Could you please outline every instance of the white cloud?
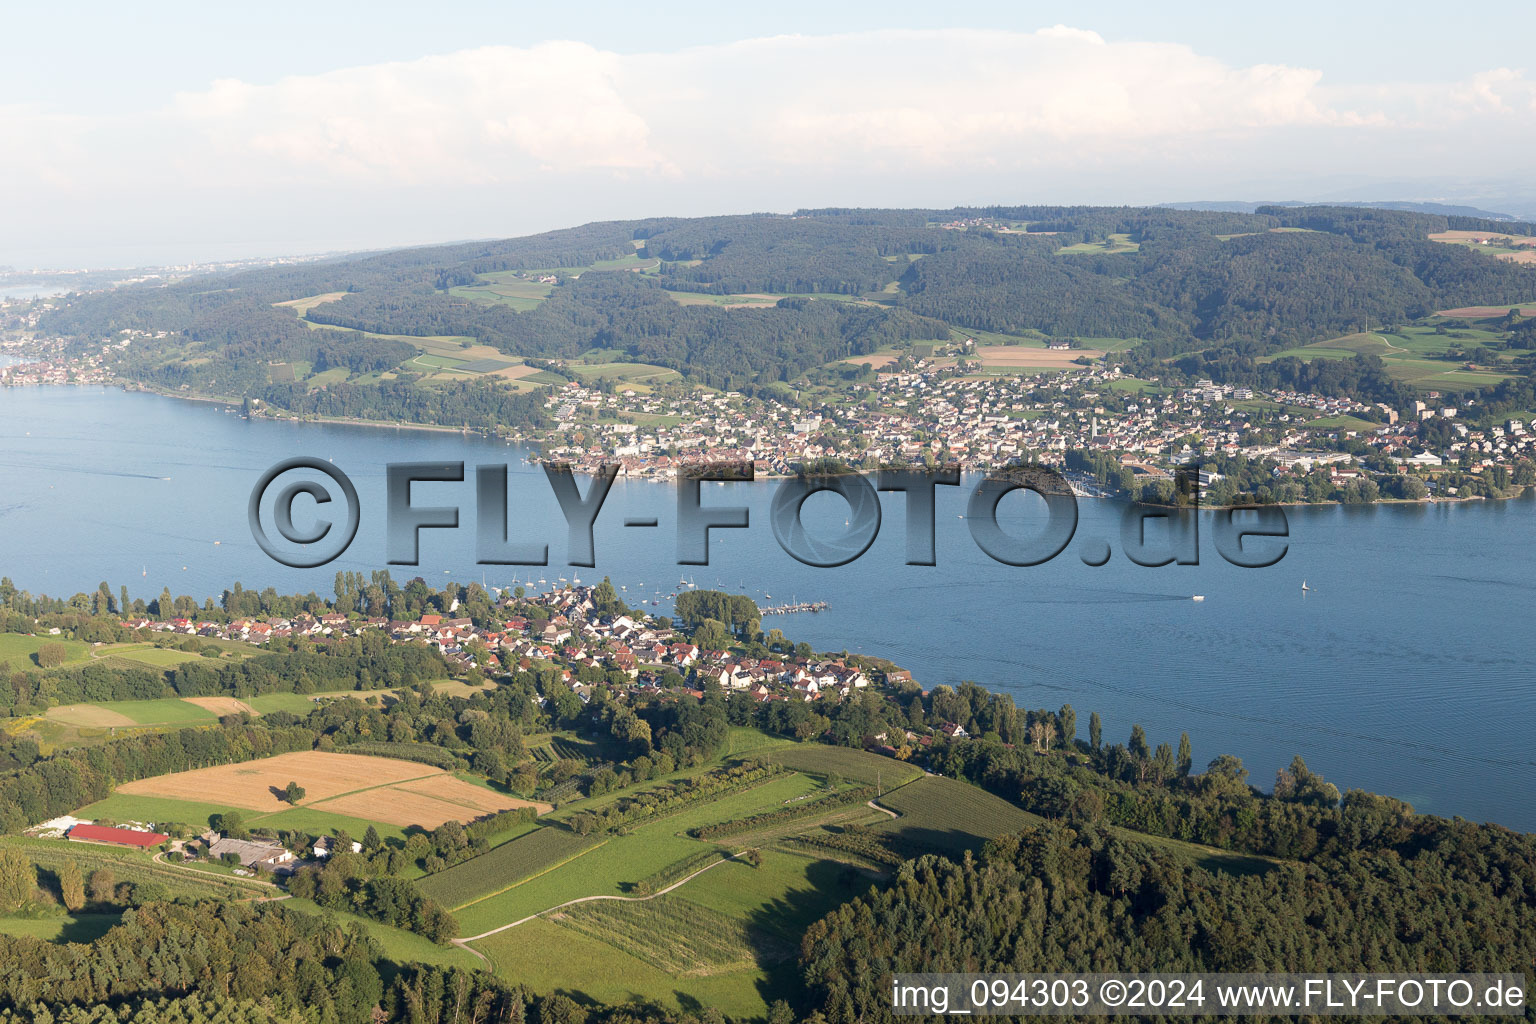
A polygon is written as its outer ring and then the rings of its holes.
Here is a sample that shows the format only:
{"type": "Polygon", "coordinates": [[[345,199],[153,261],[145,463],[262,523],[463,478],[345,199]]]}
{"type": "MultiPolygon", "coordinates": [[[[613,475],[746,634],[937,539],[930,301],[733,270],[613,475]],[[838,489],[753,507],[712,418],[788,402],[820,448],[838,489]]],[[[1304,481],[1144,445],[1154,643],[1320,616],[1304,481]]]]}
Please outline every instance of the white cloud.
{"type": "MultiPolygon", "coordinates": [[[[1333,87],[1319,69],[1276,63],[1236,66],[1176,43],[1108,40],[1093,31],[1058,25],[1033,32],[880,30],[830,35],[785,35],[661,52],[620,54],[577,42],[488,47],[260,82],[225,79],[176,95],[158,109],[136,113],[57,112],[0,103],[1,189],[24,200],[10,209],[7,245],[40,249],[60,237],[163,238],[166,245],[201,238],[283,252],[301,231],[316,249],[509,234],[598,218],[792,208],[801,205],[934,205],[1019,201],[1128,203],[1197,198],[1305,197],[1360,182],[1464,175],[1467,157],[1495,139],[1510,176],[1536,156],[1536,85],[1520,69],[1494,68],[1459,82],[1414,81],[1333,87]]],[[[1391,194],[1358,198],[1414,198],[1394,184],[1391,194]]]]}
{"type": "Polygon", "coordinates": [[[1033,165],[1065,145],[1099,153],[1287,126],[1344,123],[1352,117],[1329,108],[1319,89],[1320,71],[1276,65],[1233,68],[1177,44],[1108,42],[1092,32],[1058,26],[1030,34],[975,31],[880,31],[820,37],[783,36],[662,54],[618,55],[578,43],[550,43],[527,49],[494,47],[279,80],[269,86],[222,80],[199,92],[180,94],[163,117],[188,135],[191,149],[228,163],[225,174],[302,175],[403,183],[520,181],[532,174],[596,169],[643,174],[751,167],[811,168],[918,161],[930,167],[1033,165]]]}

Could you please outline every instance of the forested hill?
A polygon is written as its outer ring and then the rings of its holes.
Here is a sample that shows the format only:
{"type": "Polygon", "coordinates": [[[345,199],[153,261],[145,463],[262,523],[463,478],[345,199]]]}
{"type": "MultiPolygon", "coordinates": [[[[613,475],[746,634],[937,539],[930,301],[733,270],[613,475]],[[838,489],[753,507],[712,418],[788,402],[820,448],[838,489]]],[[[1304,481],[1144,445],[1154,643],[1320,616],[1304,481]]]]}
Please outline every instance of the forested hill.
{"type": "Polygon", "coordinates": [[[820,363],[905,341],[948,338],[950,328],[1076,337],[1145,339],[1135,358],[1148,361],[1216,347],[1247,358],[1377,323],[1399,322],[1449,307],[1529,301],[1536,293],[1536,270],[1427,237],[1448,229],[1536,233],[1536,226],[1355,207],[1264,207],[1254,214],[1148,208],[995,207],[951,210],[815,210],[795,214],[606,222],[516,239],[403,250],[359,258],[190,279],[172,286],[132,288],[77,297],[43,319],[42,330],[95,346],[126,328],[169,337],[138,339],[118,357],[126,373],[154,384],[253,395],[273,384],[268,365],[299,361],[368,375],[414,355],[408,343],[376,335],[466,337],[512,356],[566,359],[597,348],[617,359],[658,363],[722,387],[789,379],[820,363]],[[478,288],[508,278],[534,290],[527,301],[506,302],[478,288]],[[704,296],[758,296],[757,308],[728,308],[704,296]],[[276,303],[322,295],[334,297],[300,314],[276,303]]]}

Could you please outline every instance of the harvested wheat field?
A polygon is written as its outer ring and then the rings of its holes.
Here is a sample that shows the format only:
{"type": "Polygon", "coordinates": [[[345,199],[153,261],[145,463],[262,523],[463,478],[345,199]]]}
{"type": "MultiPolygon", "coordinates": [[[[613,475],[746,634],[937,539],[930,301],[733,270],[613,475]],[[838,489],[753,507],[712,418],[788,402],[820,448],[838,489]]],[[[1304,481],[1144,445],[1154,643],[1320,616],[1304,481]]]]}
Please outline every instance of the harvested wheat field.
{"type": "Polygon", "coordinates": [[[1433,233],[1428,236],[1432,241],[1460,243],[1479,243],[1485,240],[1507,238],[1516,245],[1527,244],[1536,244],[1536,236],[1530,236],[1508,231],[1468,230],[1449,230],[1444,232],[1433,233]]]}
{"type": "Polygon", "coordinates": [[[502,794],[451,776],[444,775],[401,783],[391,788],[397,791],[403,791],[426,796],[467,807],[483,813],[489,813],[515,807],[533,806],[541,816],[554,808],[551,804],[520,799],[502,794]]]}
{"type": "Polygon", "coordinates": [[[517,364],[491,371],[490,375],[508,379],[520,379],[524,377],[531,376],[539,372],[538,368],[524,364],[517,364]]]}
{"type": "Polygon", "coordinates": [[[45,717],[51,720],[80,727],[99,728],[134,726],[138,724],[134,719],[110,709],[90,704],[76,704],[54,707],[47,710],[45,717]]]}
{"type": "Polygon", "coordinates": [[[440,773],[430,778],[347,794],[317,803],[305,803],[315,810],[369,819],[403,827],[413,825],[433,829],[449,820],[468,821],[493,812],[523,806],[535,806],[541,814],[550,810],[549,806],[495,793],[444,773],[440,773]]]}
{"type": "Polygon", "coordinates": [[[1476,319],[1506,315],[1510,309],[1518,309],[1521,316],[1536,316],[1536,305],[1529,303],[1513,303],[1507,305],[1495,306],[1491,305],[1459,307],[1452,309],[1438,311],[1437,315],[1456,318],[1476,319]]]}
{"type": "Polygon", "coordinates": [[[1073,365],[1073,361],[1081,357],[1098,358],[1105,353],[1091,349],[1051,349],[1009,345],[1005,346],[980,346],[976,351],[976,355],[985,367],[1037,367],[1044,368],[1067,367],[1073,365]]]}
{"type": "Polygon", "coordinates": [[[181,700],[205,709],[219,716],[244,713],[254,716],[259,714],[249,705],[240,699],[229,697],[186,697],[181,700]]]}
{"type": "MultiPolygon", "coordinates": [[[[413,762],[389,758],[318,751],[301,751],[258,760],[176,773],[133,781],[117,787],[118,794],[164,797],[225,805],[249,810],[277,812],[290,806],[278,796],[289,781],[295,781],[306,790],[305,806],[330,798],[413,779],[435,776],[451,777],[441,770],[413,762]]],[[[370,802],[387,805],[396,794],[381,794],[370,802]]]]}

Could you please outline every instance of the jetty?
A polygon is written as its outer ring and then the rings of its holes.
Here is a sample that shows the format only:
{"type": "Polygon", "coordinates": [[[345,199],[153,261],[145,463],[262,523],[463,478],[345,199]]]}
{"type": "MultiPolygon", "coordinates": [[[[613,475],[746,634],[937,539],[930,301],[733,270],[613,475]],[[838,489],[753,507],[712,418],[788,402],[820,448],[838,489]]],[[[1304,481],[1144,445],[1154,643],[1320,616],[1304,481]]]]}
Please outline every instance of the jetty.
{"type": "Polygon", "coordinates": [[[820,601],[816,602],[796,602],[758,608],[760,616],[783,615],[801,613],[816,613],[827,610],[829,606],[827,602],[820,601]]]}

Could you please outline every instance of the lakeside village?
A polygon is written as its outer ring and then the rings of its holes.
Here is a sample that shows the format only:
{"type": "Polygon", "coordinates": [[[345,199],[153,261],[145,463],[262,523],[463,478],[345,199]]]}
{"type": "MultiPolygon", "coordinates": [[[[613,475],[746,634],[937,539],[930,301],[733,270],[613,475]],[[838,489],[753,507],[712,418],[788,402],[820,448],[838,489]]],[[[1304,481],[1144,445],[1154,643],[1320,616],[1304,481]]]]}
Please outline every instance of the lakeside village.
{"type": "MultiPolygon", "coordinates": [[[[1223,505],[1251,493],[1262,503],[1503,496],[1536,483],[1536,424],[1513,418],[1485,430],[1431,390],[1405,411],[1346,398],[1218,384],[1206,379],[1173,388],[1128,376],[1108,363],[1028,374],[976,376],[953,358],[904,358],[863,380],[839,385],[842,394],[820,404],[716,391],[674,380],[650,389],[607,380],[569,381],[551,387],[545,403],[551,426],[508,436],[585,473],[612,462],[631,478],[670,479],[681,464],[750,460],[759,476],[788,476],[807,463],[834,461],[866,470],[885,465],[957,464],[964,470],[986,471],[1027,460],[1062,467],[1083,492],[1137,496],[1145,487],[1169,487],[1177,467],[1199,461],[1204,502],[1223,505]]],[[[118,384],[100,355],[0,366],[0,385],[118,384]]],[[[129,330],[117,348],[136,340],[129,330]]]]}
{"type": "MultiPolygon", "coordinates": [[[[120,624],[145,639],[160,636],[240,641],[256,645],[299,638],[321,643],[376,633],[395,643],[425,645],[438,651],[452,670],[476,681],[507,672],[549,668],[583,706],[592,702],[596,686],[606,687],[608,700],[704,700],[706,688],[718,687],[727,701],[844,702],[872,686],[915,688],[910,673],[882,661],[878,669],[858,663],[871,660],[816,656],[807,643],[791,644],[778,629],[768,631],[768,656],[752,657],[730,652],[730,638],[708,621],[693,631],[675,627],[669,618],[635,610],[606,616],[597,609],[615,595],[607,580],[596,586],[569,584],[538,595],[491,589],[496,621],[482,624],[453,614],[461,610],[455,598],[446,614],[426,614],[410,622],[336,612],[268,618],[237,618],[225,623],[186,618],[127,617],[120,624]],[[548,619],[511,614],[514,609],[548,611],[548,619]]],[[[329,856],[336,838],[321,835],[310,850],[296,852],[276,839],[245,835],[243,828],[212,828],[193,835],[173,835],[145,822],[106,823],[64,815],[28,830],[31,835],[160,851],[177,858],[198,856],[222,862],[241,874],[290,874],[329,856]]],[[[916,759],[940,737],[951,742],[970,738],[962,725],[946,721],[931,729],[866,737],[866,748],[891,758],[916,759]]],[[[552,698],[543,696],[538,703],[548,709],[552,698]]]]}

